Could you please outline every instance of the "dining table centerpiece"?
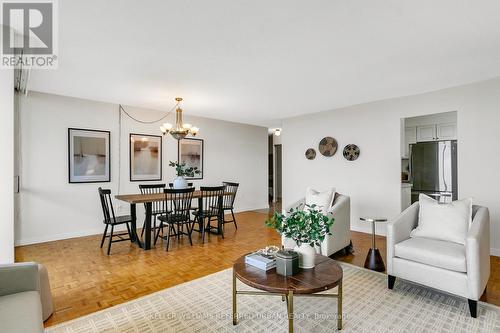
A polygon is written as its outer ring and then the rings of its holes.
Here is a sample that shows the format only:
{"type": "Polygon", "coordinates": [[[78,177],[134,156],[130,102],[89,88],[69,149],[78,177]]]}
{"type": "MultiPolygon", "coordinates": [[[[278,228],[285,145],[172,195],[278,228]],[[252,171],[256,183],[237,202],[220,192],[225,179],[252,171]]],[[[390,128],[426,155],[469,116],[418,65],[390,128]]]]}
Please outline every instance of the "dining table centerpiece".
{"type": "Polygon", "coordinates": [[[315,257],[316,253],[315,246],[319,247],[327,235],[331,235],[331,228],[334,222],[334,218],[330,217],[322,212],[317,205],[305,205],[293,208],[284,214],[276,212],[271,217],[265,221],[266,226],[274,229],[280,234],[285,237],[294,240],[296,244],[294,251],[299,252],[299,267],[307,269],[315,267],[315,257]]]}
{"type": "Polygon", "coordinates": [[[196,167],[187,167],[186,162],[180,163],[177,161],[169,161],[169,166],[174,168],[177,176],[173,181],[173,189],[183,189],[188,188],[188,183],[185,177],[194,177],[195,174],[200,174],[201,171],[196,167]]]}

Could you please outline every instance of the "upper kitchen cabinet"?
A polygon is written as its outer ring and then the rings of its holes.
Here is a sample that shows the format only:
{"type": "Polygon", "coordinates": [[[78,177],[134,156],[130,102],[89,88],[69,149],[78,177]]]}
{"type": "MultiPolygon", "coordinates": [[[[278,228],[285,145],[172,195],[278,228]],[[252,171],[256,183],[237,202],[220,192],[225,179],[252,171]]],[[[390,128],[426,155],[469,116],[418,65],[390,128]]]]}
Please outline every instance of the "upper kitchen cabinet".
{"type": "Polygon", "coordinates": [[[456,123],[440,123],[436,124],[417,126],[417,142],[435,141],[452,140],[456,140],[456,123]]]}
{"type": "Polygon", "coordinates": [[[433,124],[431,125],[427,125],[417,126],[417,131],[416,129],[417,135],[417,142],[432,141],[436,140],[436,126],[437,125],[433,124]]]}
{"type": "Polygon", "coordinates": [[[437,124],[436,127],[436,133],[438,140],[455,140],[457,136],[457,128],[456,123],[443,123],[441,124],[437,124]]]}

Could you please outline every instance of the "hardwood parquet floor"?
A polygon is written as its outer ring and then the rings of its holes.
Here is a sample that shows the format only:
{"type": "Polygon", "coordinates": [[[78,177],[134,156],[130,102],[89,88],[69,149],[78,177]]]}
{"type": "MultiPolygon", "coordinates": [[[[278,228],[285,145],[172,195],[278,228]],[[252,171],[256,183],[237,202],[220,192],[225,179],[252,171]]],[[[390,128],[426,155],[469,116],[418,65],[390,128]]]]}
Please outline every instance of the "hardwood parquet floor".
{"type": "MultiPolygon", "coordinates": [[[[101,235],[91,236],[17,247],[16,252],[16,261],[33,261],[43,263],[48,268],[55,308],[55,312],[44,325],[49,326],[85,315],[103,309],[188,281],[231,267],[235,259],[246,253],[272,244],[280,245],[280,236],[263,225],[268,214],[260,212],[244,212],[237,214],[238,230],[231,224],[226,224],[224,241],[221,236],[211,235],[209,241],[202,245],[197,233],[194,234],[192,248],[186,237],[179,242],[173,239],[168,253],[161,240],[152,251],[144,251],[127,242],[113,243],[111,255],[107,256],[104,249],[99,249],[101,235]]],[[[337,254],[333,258],[362,267],[371,242],[371,235],[352,231],[354,253],[347,255],[337,254]]],[[[485,301],[500,305],[500,258],[492,256],[492,271],[487,293],[482,297],[485,301]]],[[[385,262],[385,237],[378,236],[376,240],[385,262]]]]}

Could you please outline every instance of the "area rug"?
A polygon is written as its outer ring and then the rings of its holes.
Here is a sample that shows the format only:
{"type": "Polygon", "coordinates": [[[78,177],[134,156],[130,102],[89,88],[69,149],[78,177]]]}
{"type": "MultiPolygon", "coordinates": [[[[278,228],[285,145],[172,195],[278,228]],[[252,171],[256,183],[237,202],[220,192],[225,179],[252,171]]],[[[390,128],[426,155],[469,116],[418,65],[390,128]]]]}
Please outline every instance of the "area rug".
{"type": "MultiPolygon", "coordinates": [[[[272,332],[288,332],[287,322],[286,306],[280,297],[238,295],[238,325],[233,326],[231,316],[231,302],[232,270],[229,269],[195,280],[116,306],[45,329],[46,333],[79,332],[272,332]]],[[[388,290],[386,275],[342,263],[344,273],[343,294],[343,332],[448,332],[452,333],[489,332],[500,332],[500,308],[486,303],[478,304],[478,319],[470,318],[466,300],[397,279],[394,290],[388,290]]],[[[294,301],[295,319],[294,332],[332,332],[336,330],[336,299],[326,298],[304,298],[296,297],[294,301]]],[[[238,281],[238,290],[253,290],[238,281]]]]}

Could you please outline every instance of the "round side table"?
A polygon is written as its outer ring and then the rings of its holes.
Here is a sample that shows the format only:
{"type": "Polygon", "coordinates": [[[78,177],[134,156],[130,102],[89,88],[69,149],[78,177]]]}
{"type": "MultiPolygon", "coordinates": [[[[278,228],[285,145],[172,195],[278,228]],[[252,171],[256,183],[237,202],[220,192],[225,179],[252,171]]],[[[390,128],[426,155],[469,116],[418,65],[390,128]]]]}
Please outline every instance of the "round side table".
{"type": "Polygon", "coordinates": [[[371,247],[367,255],[365,262],[364,267],[368,269],[381,272],[385,271],[385,266],[379,250],[376,248],[375,239],[375,224],[379,222],[387,222],[387,218],[361,217],[359,220],[372,223],[372,242],[371,247]]]}

